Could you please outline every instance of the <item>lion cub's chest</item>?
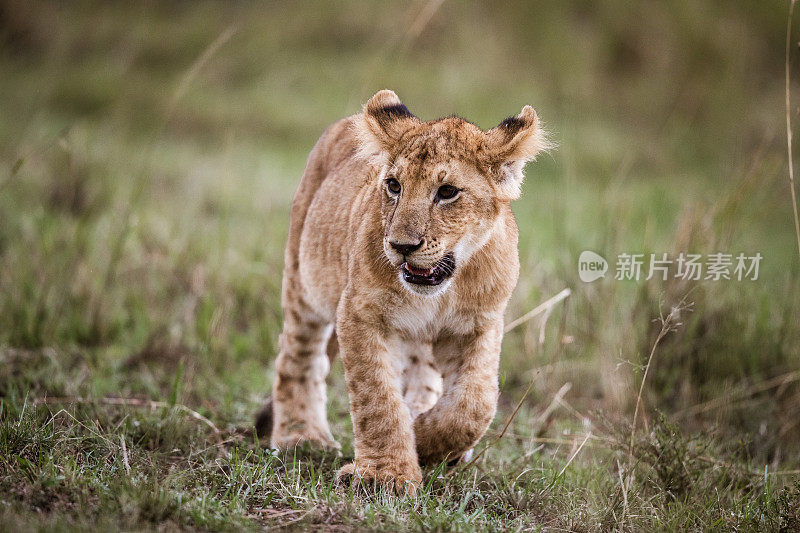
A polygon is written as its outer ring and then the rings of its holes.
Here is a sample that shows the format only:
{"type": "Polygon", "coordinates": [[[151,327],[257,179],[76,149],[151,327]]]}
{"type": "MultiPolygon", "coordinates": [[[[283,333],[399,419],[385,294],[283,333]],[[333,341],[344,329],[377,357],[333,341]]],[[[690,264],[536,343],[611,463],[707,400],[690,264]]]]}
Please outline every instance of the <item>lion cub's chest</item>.
{"type": "Polygon", "coordinates": [[[475,328],[475,314],[459,309],[454,301],[445,297],[434,297],[432,298],[416,298],[404,303],[389,311],[388,320],[389,324],[397,335],[425,342],[432,342],[445,332],[458,335],[467,335],[475,328]]]}

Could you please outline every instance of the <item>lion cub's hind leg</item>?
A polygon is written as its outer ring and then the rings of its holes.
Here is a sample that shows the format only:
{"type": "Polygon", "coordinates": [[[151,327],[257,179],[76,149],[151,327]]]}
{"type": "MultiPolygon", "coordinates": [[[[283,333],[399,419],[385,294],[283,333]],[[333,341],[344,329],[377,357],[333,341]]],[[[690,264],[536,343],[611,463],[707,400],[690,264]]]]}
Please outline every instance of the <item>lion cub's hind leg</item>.
{"type": "Polygon", "coordinates": [[[431,343],[415,342],[406,341],[403,347],[404,356],[401,361],[403,368],[402,374],[403,386],[403,398],[410,411],[412,420],[435,405],[442,393],[443,388],[441,375],[436,367],[432,353],[431,343]]]}
{"type": "Polygon", "coordinates": [[[334,327],[318,317],[315,313],[285,308],[284,328],[280,338],[280,352],[276,361],[276,372],[272,395],[273,413],[271,443],[274,448],[286,449],[308,441],[324,446],[338,448],[339,444],[332,437],[326,415],[326,378],[331,365],[325,349],[334,327]]]}

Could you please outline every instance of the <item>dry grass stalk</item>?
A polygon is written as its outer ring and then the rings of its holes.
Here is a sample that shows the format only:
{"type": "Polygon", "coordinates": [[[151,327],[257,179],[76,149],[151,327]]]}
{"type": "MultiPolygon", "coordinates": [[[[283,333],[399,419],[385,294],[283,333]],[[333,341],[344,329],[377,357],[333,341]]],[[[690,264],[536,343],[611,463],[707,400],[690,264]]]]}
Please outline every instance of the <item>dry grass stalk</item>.
{"type": "Polygon", "coordinates": [[[568,287],[559,292],[559,293],[537,306],[529,312],[507,324],[504,330],[506,334],[520,325],[530,320],[541,313],[549,313],[553,306],[569,297],[571,295],[571,291],[568,287]]]}
{"type": "Polygon", "coordinates": [[[210,428],[216,437],[219,438],[221,432],[213,422],[196,411],[182,404],[171,404],[167,402],[156,401],[133,398],[105,397],[99,398],[66,397],[50,397],[46,398],[38,398],[33,400],[34,405],[46,404],[85,403],[100,403],[108,405],[114,405],[140,407],[152,409],[165,408],[174,408],[187,414],[191,417],[203,423],[210,428]]]}
{"type": "Polygon", "coordinates": [[[683,298],[677,306],[673,307],[670,312],[666,317],[660,315],[661,328],[653,345],[646,364],[637,397],[631,428],[631,432],[629,450],[629,457],[632,457],[633,449],[637,420],[644,388],[649,370],[657,348],[660,343],[668,333],[675,330],[681,323],[679,321],[681,311],[690,308],[691,304],[687,305],[683,298]]]}
{"type": "Polygon", "coordinates": [[[126,470],[127,475],[130,476],[130,466],[129,457],[124,436],[120,434],[120,439],[123,458],[123,463],[126,470]]]}
{"type": "MultiPolygon", "coordinates": [[[[224,30],[217,38],[206,47],[181,78],[177,87],[173,93],[162,119],[154,131],[149,149],[154,153],[158,144],[157,140],[161,137],[177,108],[178,104],[202,69],[224,44],[228,42],[235,34],[238,29],[232,25],[224,30]]],[[[111,251],[105,277],[101,287],[96,294],[104,294],[111,285],[116,277],[118,267],[122,259],[125,244],[132,229],[133,214],[145,192],[150,173],[143,168],[138,173],[135,185],[132,191],[130,200],[126,203],[125,210],[120,218],[122,222],[119,233],[111,245],[111,251]]],[[[100,305],[95,303],[93,321],[97,323],[102,312],[100,305]]],[[[148,156],[147,161],[154,158],[148,156]]]]}
{"type": "Polygon", "coordinates": [[[531,381],[522,397],[500,433],[485,447],[468,462],[462,467],[466,469],[473,465],[489,448],[493,446],[501,439],[502,439],[511,423],[519,411],[524,401],[532,388],[533,381],[531,381]]]}
{"type": "Polygon", "coordinates": [[[226,44],[235,34],[237,29],[234,25],[230,25],[212,42],[207,46],[181,78],[180,82],[173,94],[166,111],[164,122],[169,122],[175,110],[178,103],[185,94],[202,69],[224,44],[226,44]]]}
{"type": "Polygon", "coordinates": [[[786,385],[795,381],[800,381],[800,371],[793,371],[764,381],[739,390],[735,390],[724,396],[707,401],[682,410],[675,414],[676,417],[683,418],[699,414],[740,401],[755,394],[786,385]]]}
{"type": "Polygon", "coordinates": [[[623,467],[617,459],[618,473],[620,485],[620,491],[622,495],[623,499],[623,507],[622,514],[620,520],[620,529],[624,529],[625,516],[627,515],[628,507],[628,500],[627,496],[628,490],[626,483],[623,477],[623,467]]]}
{"type": "Polygon", "coordinates": [[[791,193],[794,221],[794,226],[797,240],[798,250],[798,254],[800,254],[800,225],[794,181],[792,149],[791,110],[790,87],[790,64],[789,60],[790,56],[791,26],[795,0],[791,0],[788,15],[786,37],[785,64],[785,107],[786,121],[789,182],[791,193]]]}
{"type": "MultiPolygon", "coordinates": [[[[566,438],[546,437],[531,437],[527,435],[516,434],[507,432],[504,436],[519,441],[525,441],[533,443],[546,444],[550,444],[560,446],[569,446],[573,449],[576,449],[581,439],[587,436],[584,434],[575,434],[573,439],[566,438]]],[[[608,440],[591,433],[590,438],[591,443],[586,444],[591,448],[596,448],[606,450],[612,450],[611,445],[603,444],[608,440]]]]}
{"type": "Polygon", "coordinates": [[[578,448],[570,458],[567,463],[562,469],[559,473],[557,477],[561,477],[565,472],[580,452],[587,442],[592,436],[592,432],[589,432],[584,439],[578,448]]]}
{"type": "Polygon", "coordinates": [[[533,425],[534,429],[533,434],[538,436],[546,426],[550,420],[553,414],[562,401],[567,392],[572,388],[571,382],[567,382],[558,390],[553,399],[546,409],[535,418],[533,425]]]}
{"type": "Polygon", "coordinates": [[[429,0],[417,16],[407,32],[406,32],[403,44],[403,50],[409,49],[428,25],[445,0],[429,0]]]}

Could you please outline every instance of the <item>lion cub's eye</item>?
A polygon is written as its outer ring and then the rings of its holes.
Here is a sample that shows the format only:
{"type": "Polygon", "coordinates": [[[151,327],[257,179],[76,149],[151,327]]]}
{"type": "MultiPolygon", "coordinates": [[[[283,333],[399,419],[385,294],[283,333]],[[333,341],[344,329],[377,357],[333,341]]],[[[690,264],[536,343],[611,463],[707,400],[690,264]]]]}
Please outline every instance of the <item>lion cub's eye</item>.
{"type": "Polygon", "coordinates": [[[438,200],[448,200],[453,198],[460,192],[459,189],[451,185],[441,185],[437,191],[436,198],[438,200]]]}
{"type": "Polygon", "coordinates": [[[385,180],[386,186],[389,193],[394,196],[399,195],[401,191],[401,187],[400,182],[393,178],[388,178],[390,179],[385,180]]]}

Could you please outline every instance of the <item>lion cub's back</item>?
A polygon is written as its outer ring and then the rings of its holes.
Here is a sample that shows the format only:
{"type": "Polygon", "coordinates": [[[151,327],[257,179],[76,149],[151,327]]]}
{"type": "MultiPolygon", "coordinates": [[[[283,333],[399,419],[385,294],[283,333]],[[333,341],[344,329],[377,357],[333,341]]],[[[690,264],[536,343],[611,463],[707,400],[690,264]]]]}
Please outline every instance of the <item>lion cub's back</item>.
{"type": "Polygon", "coordinates": [[[369,166],[356,157],[356,141],[351,129],[352,116],[334,123],[321,137],[310,154],[304,174],[293,202],[291,223],[301,225],[297,232],[290,230],[290,240],[297,239],[296,245],[300,279],[305,300],[320,314],[328,320],[333,320],[337,303],[347,281],[348,246],[353,246],[348,241],[348,231],[350,212],[370,170],[369,166]]]}

